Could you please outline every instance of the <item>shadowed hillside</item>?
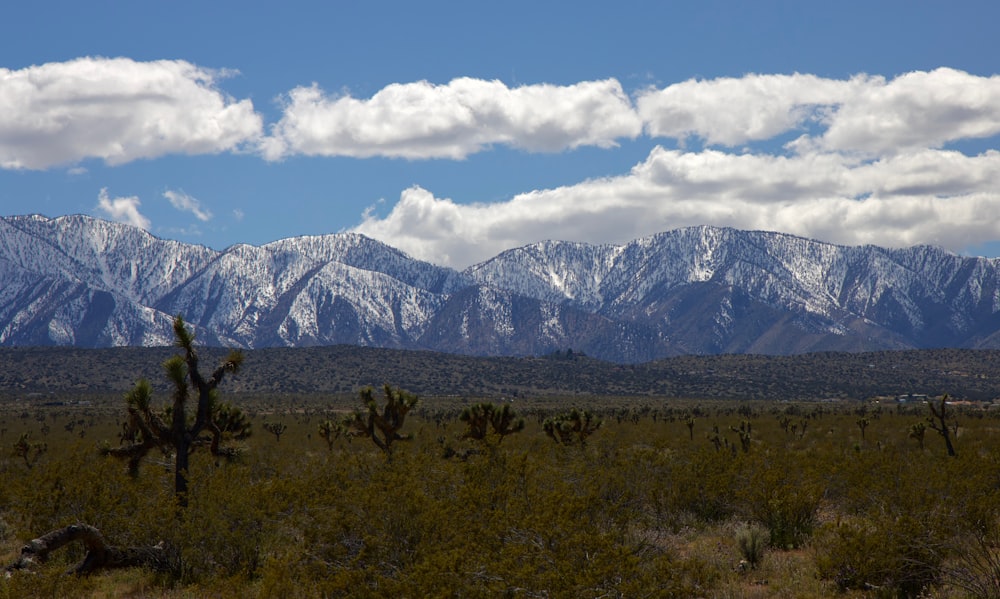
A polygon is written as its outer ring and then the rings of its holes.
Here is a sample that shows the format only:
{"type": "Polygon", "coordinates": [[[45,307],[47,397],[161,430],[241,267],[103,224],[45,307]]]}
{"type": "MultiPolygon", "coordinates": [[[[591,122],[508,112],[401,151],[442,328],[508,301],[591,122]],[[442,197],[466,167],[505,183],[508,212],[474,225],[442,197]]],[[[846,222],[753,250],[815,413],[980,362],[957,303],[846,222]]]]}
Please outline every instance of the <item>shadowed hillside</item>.
{"type": "MultiPolygon", "coordinates": [[[[246,369],[229,384],[231,394],[349,394],[366,385],[399,384],[423,396],[535,397],[549,395],[665,396],[669,397],[788,400],[838,398],[860,399],[882,395],[950,393],[953,397],[987,401],[1000,396],[1000,350],[917,350],[864,353],[817,353],[789,356],[735,355],[677,357],[638,365],[622,365],[599,361],[577,353],[562,351],[538,358],[479,358],[430,352],[335,346],[307,348],[274,348],[246,352],[246,369]]],[[[160,364],[176,351],[172,348],[119,348],[90,350],[66,348],[0,348],[0,395],[6,399],[74,394],[109,394],[116,398],[131,387],[137,378],[146,378],[159,386],[163,378],[160,364]]],[[[203,348],[204,360],[216,361],[225,353],[219,348],[203,348]]]]}

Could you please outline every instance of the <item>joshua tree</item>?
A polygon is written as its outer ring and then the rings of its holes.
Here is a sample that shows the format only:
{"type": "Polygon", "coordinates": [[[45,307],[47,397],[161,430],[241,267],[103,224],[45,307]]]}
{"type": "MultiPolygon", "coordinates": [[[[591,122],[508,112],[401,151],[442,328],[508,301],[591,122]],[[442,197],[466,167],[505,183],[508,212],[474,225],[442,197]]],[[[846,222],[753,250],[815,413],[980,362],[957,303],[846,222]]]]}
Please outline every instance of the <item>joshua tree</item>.
{"type": "Polygon", "coordinates": [[[350,429],[349,435],[369,437],[391,460],[391,447],[393,442],[399,440],[409,440],[409,436],[399,434],[407,414],[419,401],[418,396],[397,388],[393,388],[387,384],[383,386],[385,404],[380,414],[372,387],[368,387],[360,391],[360,399],[365,411],[358,411],[344,421],[345,428],[350,429]]]}
{"type": "Polygon", "coordinates": [[[466,423],[468,428],[462,438],[469,438],[477,440],[484,440],[488,433],[488,428],[490,416],[494,407],[493,404],[485,403],[478,403],[463,409],[459,417],[459,420],[466,423]]]}
{"type": "Polygon", "coordinates": [[[222,434],[222,440],[232,439],[233,440],[243,440],[251,436],[252,432],[252,426],[244,412],[237,407],[227,402],[221,402],[216,404],[212,413],[212,421],[218,428],[222,434]]]}
{"type": "Polygon", "coordinates": [[[715,447],[716,451],[720,450],[723,444],[723,441],[719,433],[719,429],[718,425],[713,425],[711,433],[706,436],[710,443],[715,447]]]}
{"type": "Polygon", "coordinates": [[[482,403],[466,407],[459,416],[460,421],[467,423],[469,429],[461,438],[470,438],[478,440],[486,439],[489,427],[499,438],[498,443],[502,442],[504,437],[521,431],[525,425],[524,419],[517,416],[514,410],[507,405],[503,405],[499,407],[489,403],[482,403]]]}
{"type": "Polygon", "coordinates": [[[287,427],[284,423],[272,422],[270,423],[265,423],[263,426],[264,429],[272,434],[276,436],[276,442],[280,442],[280,438],[282,434],[286,431],[287,427]]]}
{"type": "Polygon", "coordinates": [[[856,424],[859,428],[861,432],[862,437],[862,441],[865,441],[865,429],[870,425],[870,420],[866,417],[862,417],[857,420],[856,424]]]}
{"type": "Polygon", "coordinates": [[[695,418],[692,416],[687,418],[685,423],[689,431],[689,440],[693,441],[693,432],[695,424],[695,418]]]}
{"type": "Polygon", "coordinates": [[[543,430],[551,438],[565,445],[570,445],[578,441],[581,446],[585,445],[587,438],[599,429],[603,420],[586,410],[580,410],[574,408],[568,412],[546,419],[543,423],[543,430]]]}
{"type": "Polygon", "coordinates": [[[47,443],[33,443],[29,441],[29,433],[26,432],[21,434],[19,440],[13,444],[13,456],[22,458],[29,469],[35,464],[40,456],[47,451],[47,443]]]}
{"type": "Polygon", "coordinates": [[[234,456],[235,450],[219,448],[225,429],[238,435],[249,435],[249,427],[240,413],[218,401],[216,389],[227,373],[237,373],[244,358],[238,350],[231,351],[225,360],[206,379],[199,370],[199,357],[194,345],[194,334],[188,330],[181,316],[176,316],[173,325],[176,346],[184,353],[169,358],[163,365],[168,378],[174,387],[172,404],[160,413],[151,407],[152,388],[148,380],[141,380],[125,395],[128,417],[123,438],[129,444],[117,448],[103,447],[101,453],[128,459],[130,472],[136,475],[139,464],[149,451],[155,448],[174,453],[174,487],[179,507],[187,508],[188,474],[189,456],[197,447],[208,445],[213,455],[234,456]],[[188,406],[193,391],[196,402],[193,418],[189,418],[188,406]]]}
{"type": "Polygon", "coordinates": [[[522,431],[525,425],[524,419],[519,417],[513,409],[508,405],[503,405],[493,410],[490,419],[491,426],[493,431],[499,438],[498,443],[502,442],[506,436],[522,431]]]}
{"type": "Polygon", "coordinates": [[[910,426],[909,430],[908,437],[916,440],[920,449],[924,450],[924,442],[926,426],[922,421],[910,426]]]}
{"type": "Polygon", "coordinates": [[[330,420],[324,420],[318,424],[318,433],[328,445],[328,450],[332,451],[335,439],[339,436],[343,429],[336,423],[330,420]]]}
{"type": "Polygon", "coordinates": [[[928,404],[931,414],[928,418],[929,426],[943,437],[945,442],[947,452],[949,456],[955,456],[956,454],[952,441],[951,434],[949,420],[951,416],[947,411],[947,406],[948,394],[944,394],[941,398],[937,408],[932,400],[928,404]]]}
{"type": "Polygon", "coordinates": [[[740,441],[741,447],[744,453],[748,453],[750,449],[751,445],[752,426],[750,422],[746,420],[743,420],[738,428],[731,426],[730,430],[738,434],[740,441]]]}

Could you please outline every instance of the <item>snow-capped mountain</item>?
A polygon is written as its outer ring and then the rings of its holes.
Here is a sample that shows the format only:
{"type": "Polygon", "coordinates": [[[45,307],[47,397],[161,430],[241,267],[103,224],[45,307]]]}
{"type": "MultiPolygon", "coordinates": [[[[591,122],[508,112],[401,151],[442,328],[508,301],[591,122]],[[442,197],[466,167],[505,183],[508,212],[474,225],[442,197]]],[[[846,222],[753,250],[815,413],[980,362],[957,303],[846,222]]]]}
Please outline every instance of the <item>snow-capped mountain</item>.
{"type": "Polygon", "coordinates": [[[614,246],[548,241],[510,250],[461,272],[420,261],[373,239],[352,233],[291,238],[260,246],[237,245],[222,251],[156,238],[141,229],[82,216],[59,217],[19,216],[0,218],[0,345],[73,345],[85,347],[170,344],[172,315],[182,314],[205,344],[247,347],[349,344],[492,355],[534,355],[569,348],[608,360],[634,362],[683,353],[757,352],[761,353],[939,347],[1000,347],[1000,295],[997,259],[961,257],[927,245],[903,249],[839,246],[777,233],[709,227],[682,228],[614,246]]]}

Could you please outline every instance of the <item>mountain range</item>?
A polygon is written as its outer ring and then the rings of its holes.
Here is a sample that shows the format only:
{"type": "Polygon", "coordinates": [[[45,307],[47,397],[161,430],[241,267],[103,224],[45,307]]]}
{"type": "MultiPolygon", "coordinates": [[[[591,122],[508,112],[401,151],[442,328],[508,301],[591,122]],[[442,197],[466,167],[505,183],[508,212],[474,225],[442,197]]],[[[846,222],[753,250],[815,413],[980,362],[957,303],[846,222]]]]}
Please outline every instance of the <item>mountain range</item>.
{"type": "Polygon", "coordinates": [[[866,351],[944,347],[1000,349],[999,259],[959,256],[931,246],[891,249],[869,245],[845,247],[780,233],[700,226],[673,230],[617,245],[546,241],[510,250],[460,271],[417,260],[383,243],[353,232],[290,238],[260,246],[238,245],[221,250],[157,238],[140,228],[79,215],[50,218],[34,215],[0,218],[0,346],[169,346],[173,315],[182,314],[203,344],[250,348],[347,344],[488,356],[545,354],[569,348],[603,360],[631,363],[678,355],[734,353],[791,354],[818,351],[866,351]]]}

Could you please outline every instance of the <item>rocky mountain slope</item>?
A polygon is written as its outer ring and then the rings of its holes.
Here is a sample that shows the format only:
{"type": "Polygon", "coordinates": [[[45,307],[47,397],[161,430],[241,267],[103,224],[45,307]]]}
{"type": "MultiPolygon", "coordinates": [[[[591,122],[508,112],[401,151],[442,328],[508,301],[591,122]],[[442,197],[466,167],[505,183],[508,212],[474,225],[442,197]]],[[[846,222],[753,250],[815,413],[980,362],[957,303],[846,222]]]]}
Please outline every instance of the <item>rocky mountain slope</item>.
{"type": "Polygon", "coordinates": [[[65,345],[88,347],[169,345],[171,316],[181,314],[195,327],[202,343],[250,348],[344,344],[487,355],[537,355],[568,348],[610,361],[639,362],[677,354],[754,353],[786,354],[826,350],[850,351],[941,347],[1000,348],[1000,296],[997,259],[961,257],[927,245],[903,249],[839,246],[777,233],[697,226],[666,232],[617,246],[547,241],[511,250],[460,272],[413,259],[378,241],[351,233],[286,239],[261,246],[236,245],[223,251],[156,238],[141,229],[82,216],[59,217],[17,216],[0,219],[0,346],[65,345]]]}

